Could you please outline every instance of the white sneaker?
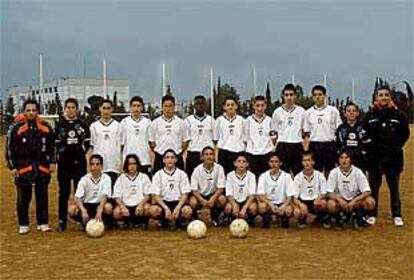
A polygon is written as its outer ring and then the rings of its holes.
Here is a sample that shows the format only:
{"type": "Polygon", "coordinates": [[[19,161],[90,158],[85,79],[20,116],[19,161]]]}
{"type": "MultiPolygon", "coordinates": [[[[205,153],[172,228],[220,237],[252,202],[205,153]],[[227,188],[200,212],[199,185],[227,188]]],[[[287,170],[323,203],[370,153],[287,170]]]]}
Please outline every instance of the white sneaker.
{"type": "Polygon", "coordinates": [[[376,221],[376,217],[370,217],[365,221],[370,225],[375,225],[376,221]]]}
{"type": "Polygon", "coordinates": [[[43,232],[48,232],[52,231],[52,228],[49,227],[48,224],[44,224],[42,225],[37,225],[37,230],[43,232]]]}
{"type": "Polygon", "coordinates": [[[394,225],[397,227],[402,227],[404,224],[402,217],[394,217],[393,222],[394,220],[394,225]]]}
{"type": "Polygon", "coordinates": [[[17,232],[21,235],[25,235],[29,233],[30,231],[30,227],[28,226],[19,226],[19,231],[17,232]]]}

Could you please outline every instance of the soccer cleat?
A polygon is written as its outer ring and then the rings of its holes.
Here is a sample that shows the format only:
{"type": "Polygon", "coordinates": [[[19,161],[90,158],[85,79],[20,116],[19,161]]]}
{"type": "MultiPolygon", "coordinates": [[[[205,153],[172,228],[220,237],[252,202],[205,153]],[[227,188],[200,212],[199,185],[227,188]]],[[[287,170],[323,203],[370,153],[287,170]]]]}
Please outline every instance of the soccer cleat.
{"type": "Polygon", "coordinates": [[[334,226],[335,230],[338,230],[339,231],[344,229],[344,227],[342,219],[340,217],[336,217],[338,218],[335,218],[334,226]]]}
{"type": "Polygon", "coordinates": [[[375,225],[376,221],[376,217],[372,217],[374,216],[370,217],[366,219],[367,224],[371,225],[371,226],[375,225]]]}
{"type": "Polygon", "coordinates": [[[331,219],[329,215],[326,215],[322,217],[320,221],[321,223],[322,228],[327,229],[331,229],[332,227],[331,219]]]}
{"type": "Polygon", "coordinates": [[[58,231],[59,232],[64,232],[66,229],[66,222],[60,221],[59,220],[58,231]]]}
{"type": "Polygon", "coordinates": [[[286,228],[285,229],[289,228],[289,218],[285,217],[282,217],[281,220],[281,224],[282,228],[286,228]]]}
{"type": "Polygon", "coordinates": [[[30,227],[28,226],[19,226],[19,231],[17,232],[21,235],[25,235],[29,233],[30,231],[30,227]]]}
{"type": "Polygon", "coordinates": [[[271,227],[271,215],[269,214],[265,214],[263,215],[262,226],[263,228],[268,229],[271,227]]]}
{"type": "Polygon", "coordinates": [[[51,232],[52,230],[53,229],[49,227],[48,224],[43,224],[41,225],[37,225],[36,229],[38,230],[36,231],[47,232],[51,232]]]}
{"type": "Polygon", "coordinates": [[[298,228],[301,229],[305,229],[307,226],[306,221],[303,219],[299,219],[298,222],[298,228]]]}
{"type": "Polygon", "coordinates": [[[395,217],[393,218],[394,224],[396,227],[402,227],[404,224],[402,217],[395,217]]]}
{"type": "Polygon", "coordinates": [[[358,215],[357,215],[352,219],[354,227],[354,228],[359,231],[363,230],[365,222],[364,221],[362,217],[358,215]]]}

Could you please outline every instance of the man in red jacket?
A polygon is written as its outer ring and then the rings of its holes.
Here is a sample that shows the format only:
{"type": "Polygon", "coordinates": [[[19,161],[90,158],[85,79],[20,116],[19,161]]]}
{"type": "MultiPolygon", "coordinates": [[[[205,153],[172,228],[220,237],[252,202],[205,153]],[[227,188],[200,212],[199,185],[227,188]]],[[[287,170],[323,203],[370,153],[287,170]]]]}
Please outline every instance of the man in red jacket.
{"type": "Polygon", "coordinates": [[[35,190],[36,202],[37,231],[47,232],[51,230],[48,225],[48,192],[47,188],[50,181],[50,175],[55,169],[55,158],[53,132],[51,128],[46,121],[42,120],[38,115],[39,111],[39,105],[37,101],[30,99],[23,104],[24,117],[20,117],[10,126],[7,137],[6,157],[8,166],[15,181],[17,188],[17,210],[19,226],[19,234],[27,234],[30,230],[30,226],[28,213],[32,194],[32,186],[35,190]]]}

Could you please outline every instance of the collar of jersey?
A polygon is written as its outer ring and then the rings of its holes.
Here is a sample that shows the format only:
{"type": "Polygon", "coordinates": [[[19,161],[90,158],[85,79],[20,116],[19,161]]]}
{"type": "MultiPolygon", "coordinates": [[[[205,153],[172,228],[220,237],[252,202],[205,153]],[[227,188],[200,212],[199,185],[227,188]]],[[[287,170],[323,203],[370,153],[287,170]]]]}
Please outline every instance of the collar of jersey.
{"type": "Polygon", "coordinates": [[[286,112],[291,113],[298,107],[294,104],[291,110],[288,110],[288,109],[284,107],[284,103],[282,106],[281,104],[281,108],[286,111],[286,112]]]}
{"type": "Polygon", "coordinates": [[[209,174],[210,174],[214,171],[215,163],[213,163],[213,165],[211,169],[209,170],[204,167],[204,164],[203,167],[204,171],[209,174]]]}
{"type": "Polygon", "coordinates": [[[340,166],[339,168],[343,175],[347,177],[352,173],[353,169],[352,165],[350,169],[348,172],[343,171],[343,170],[340,166]]]}
{"type": "Polygon", "coordinates": [[[316,110],[321,111],[325,109],[326,107],[327,109],[327,105],[321,106],[323,107],[318,107],[315,105],[312,107],[316,110]]]}
{"type": "Polygon", "coordinates": [[[236,119],[238,115],[236,113],[234,117],[230,119],[227,115],[227,113],[226,115],[224,112],[223,117],[230,122],[232,122],[236,119]]]}
{"type": "Polygon", "coordinates": [[[111,118],[109,122],[107,124],[102,121],[102,119],[99,119],[99,121],[102,125],[107,126],[108,126],[115,120],[111,118]]]}
{"type": "Polygon", "coordinates": [[[174,169],[171,173],[166,170],[166,168],[161,169],[168,175],[171,176],[176,172],[177,168],[174,168],[174,169]]]}
{"type": "Polygon", "coordinates": [[[252,113],[252,118],[258,123],[262,123],[265,119],[266,118],[266,114],[263,115],[262,119],[257,119],[255,115],[253,114],[252,113]]]}
{"type": "Polygon", "coordinates": [[[199,117],[195,114],[193,114],[194,118],[199,121],[202,122],[207,116],[207,115],[205,112],[204,115],[200,117],[199,117]]]}
{"type": "Polygon", "coordinates": [[[235,171],[235,176],[237,179],[241,181],[247,176],[247,172],[242,176],[240,177],[235,171]]]}
{"type": "Polygon", "coordinates": [[[135,119],[132,115],[132,113],[130,116],[133,121],[138,123],[139,122],[141,121],[143,117],[142,116],[141,114],[140,117],[137,119],[135,119]]]}
{"type": "Polygon", "coordinates": [[[311,182],[313,179],[315,175],[315,173],[313,169],[311,176],[309,177],[303,173],[303,175],[304,179],[308,182],[311,182]]]}
{"type": "Polygon", "coordinates": [[[161,115],[161,117],[164,121],[168,122],[172,122],[174,120],[175,116],[171,117],[173,118],[168,119],[163,115],[161,115]]]}
{"type": "Polygon", "coordinates": [[[139,173],[138,171],[134,176],[130,177],[128,173],[125,173],[125,176],[131,181],[133,181],[138,177],[139,173]]]}
{"type": "Polygon", "coordinates": [[[90,178],[93,183],[93,184],[98,185],[101,180],[102,176],[102,174],[96,179],[94,178],[92,174],[91,173],[90,178]]]}
{"type": "Polygon", "coordinates": [[[271,170],[269,170],[269,177],[274,181],[278,181],[278,180],[280,177],[282,173],[282,172],[280,169],[279,171],[276,177],[275,177],[271,174],[271,170]]]}

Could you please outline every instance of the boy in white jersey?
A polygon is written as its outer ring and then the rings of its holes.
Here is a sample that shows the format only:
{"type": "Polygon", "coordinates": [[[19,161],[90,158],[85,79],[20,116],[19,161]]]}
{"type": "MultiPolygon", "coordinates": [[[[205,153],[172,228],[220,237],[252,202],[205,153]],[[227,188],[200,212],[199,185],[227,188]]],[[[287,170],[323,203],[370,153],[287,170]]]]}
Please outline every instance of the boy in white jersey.
{"type": "Polygon", "coordinates": [[[353,165],[351,161],[351,151],[344,149],[339,152],[339,166],[332,170],[329,175],[327,183],[327,191],[329,199],[327,205],[327,209],[330,214],[335,216],[335,227],[341,229],[343,226],[343,221],[355,213],[354,225],[356,229],[361,229],[365,224],[363,220],[364,212],[367,211],[371,211],[375,206],[375,200],[372,198],[369,183],[362,170],[353,165]]]}
{"type": "Polygon", "coordinates": [[[270,169],[262,174],[259,178],[258,188],[257,193],[258,197],[259,213],[263,218],[263,228],[269,228],[271,224],[272,215],[280,216],[282,228],[289,228],[289,219],[293,216],[297,219],[300,214],[298,210],[295,211],[291,204],[291,200],[289,196],[289,188],[291,188],[292,180],[291,175],[280,169],[281,163],[280,159],[277,153],[272,153],[268,162],[270,169]]]}
{"type": "Polygon", "coordinates": [[[120,154],[119,135],[119,122],[113,119],[112,118],[113,105],[111,100],[103,100],[99,108],[100,112],[100,119],[92,123],[90,127],[91,139],[90,144],[94,154],[100,154],[103,158],[103,171],[110,176],[112,185],[113,186],[119,174],[120,162],[121,158],[120,154]]]}
{"type": "Polygon", "coordinates": [[[131,227],[132,225],[136,226],[141,223],[147,226],[149,214],[150,204],[148,203],[149,199],[149,192],[151,185],[151,181],[147,175],[138,171],[140,164],[138,157],[134,154],[130,154],[126,156],[123,169],[124,171],[118,178],[114,187],[114,192],[112,196],[115,200],[117,204],[114,210],[113,215],[116,220],[123,220],[125,226],[131,227]]]}
{"type": "Polygon", "coordinates": [[[301,159],[302,161],[303,143],[303,137],[305,117],[305,111],[302,107],[295,104],[296,98],[296,90],[294,84],[286,84],[282,91],[283,104],[274,111],[272,117],[272,123],[275,128],[277,136],[277,146],[276,150],[283,164],[281,167],[284,171],[289,173],[291,172],[295,175],[302,170],[301,159]]]}
{"type": "Polygon", "coordinates": [[[273,150],[276,139],[272,123],[271,118],[265,114],[266,108],[266,100],[264,96],[256,96],[254,99],[253,109],[254,107],[254,114],[248,117],[245,122],[245,128],[247,144],[246,151],[249,157],[249,162],[250,170],[255,174],[257,178],[268,169],[266,164],[270,155],[273,150]]]}
{"type": "Polygon", "coordinates": [[[202,149],[202,159],[203,163],[197,166],[191,176],[191,183],[192,195],[190,198],[190,205],[195,213],[201,208],[209,209],[211,214],[213,225],[218,225],[218,218],[224,208],[226,203],[226,199],[224,195],[226,180],[223,167],[219,164],[215,163],[214,158],[214,149],[209,146],[202,149]]]}
{"type": "Polygon", "coordinates": [[[177,156],[174,151],[170,149],[164,153],[163,159],[165,167],[154,174],[150,192],[153,196],[153,204],[150,209],[150,216],[154,219],[160,219],[164,229],[182,225],[182,223],[187,223],[192,217],[192,210],[190,206],[186,204],[191,190],[187,174],[182,170],[176,167],[177,160],[177,156]]]}
{"type": "Polygon", "coordinates": [[[107,202],[107,198],[111,196],[111,179],[107,174],[102,173],[103,159],[101,155],[97,154],[93,154],[89,159],[90,171],[91,172],[82,177],[78,184],[75,195],[75,204],[70,206],[68,210],[69,216],[74,220],[81,223],[82,227],[84,228],[86,224],[90,219],[94,218],[98,220],[103,221],[108,224],[110,215],[112,217],[112,205],[107,202]]]}
{"type": "Polygon", "coordinates": [[[131,115],[123,119],[120,124],[119,129],[121,147],[123,162],[128,154],[136,154],[140,162],[139,171],[151,176],[151,163],[149,143],[149,133],[151,121],[145,117],[141,115],[144,108],[144,103],[142,98],[138,96],[134,96],[130,101],[130,111],[131,115]]]}
{"type": "Polygon", "coordinates": [[[309,136],[309,149],[313,154],[315,158],[315,169],[328,174],[335,166],[337,154],[336,151],[335,135],[337,129],[342,122],[338,109],[329,105],[325,105],[326,99],[326,88],[320,85],[315,85],[312,89],[312,95],[315,104],[306,111],[305,124],[305,131],[309,136]]]}
{"type": "Polygon", "coordinates": [[[306,222],[308,214],[311,213],[317,216],[318,220],[320,220],[324,228],[330,228],[329,218],[325,215],[326,209],[326,180],[324,174],[314,169],[314,162],[312,153],[308,152],[303,152],[302,159],[303,170],[295,176],[292,187],[289,194],[292,197],[293,205],[300,210],[301,217],[298,224],[300,228],[306,227],[306,222]]]}
{"type": "Polygon", "coordinates": [[[153,174],[164,167],[163,162],[163,155],[167,150],[172,149],[177,156],[177,167],[183,170],[184,168],[184,164],[182,154],[187,148],[188,144],[188,138],[186,124],[182,119],[175,115],[175,97],[168,95],[162,97],[162,115],[154,120],[151,124],[150,135],[149,139],[151,148],[155,154],[153,169],[153,174]]]}
{"type": "Polygon", "coordinates": [[[213,147],[213,135],[215,124],[214,119],[210,116],[206,114],[207,104],[206,99],[203,95],[199,95],[194,98],[194,114],[189,116],[185,119],[188,131],[189,143],[186,159],[186,172],[190,177],[197,166],[202,163],[201,158],[201,151],[206,147],[213,147]]]}
{"type": "Polygon", "coordinates": [[[244,118],[237,114],[238,103],[235,97],[231,96],[226,96],[223,106],[225,113],[216,120],[215,138],[218,142],[218,163],[222,165],[226,174],[232,171],[234,168],[233,164],[238,154],[245,151],[244,118]]]}
{"type": "Polygon", "coordinates": [[[249,166],[247,155],[242,153],[237,155],[234,162],[235,170],[227,174],[226,181],[225,193],[228,200],[224,211],[226,216],[230,218],[239,218],[246,219],[251,226],[254,226],[254,219],[257,214],[257,205],[255,200],[256,190],[256,178],[254,174],[248,170],[248,164],[249,166]]]}

